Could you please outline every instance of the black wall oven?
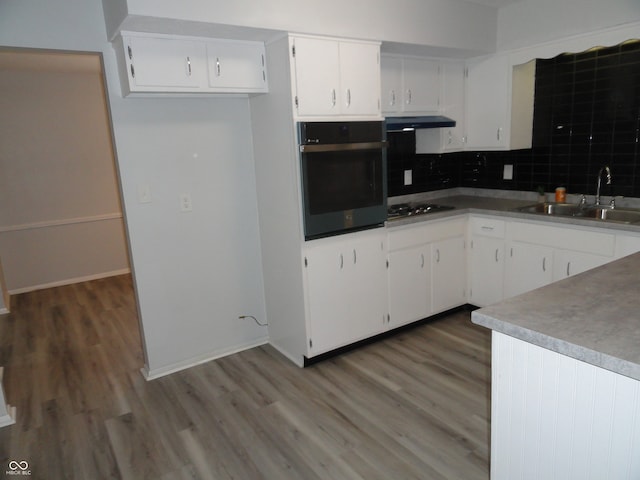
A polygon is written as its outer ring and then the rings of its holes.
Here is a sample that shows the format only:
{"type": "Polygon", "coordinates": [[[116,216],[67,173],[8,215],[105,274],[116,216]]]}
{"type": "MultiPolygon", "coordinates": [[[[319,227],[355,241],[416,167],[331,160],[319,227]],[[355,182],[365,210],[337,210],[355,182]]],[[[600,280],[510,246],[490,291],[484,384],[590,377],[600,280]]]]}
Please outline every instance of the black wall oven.
{"type": "Polygon", "coordinates": [[[340,122],[298,122],[303,200],[304,231],[306,240],[382,225],[387,217],[386,130],[383,121],[344,121],[340,122]]]}

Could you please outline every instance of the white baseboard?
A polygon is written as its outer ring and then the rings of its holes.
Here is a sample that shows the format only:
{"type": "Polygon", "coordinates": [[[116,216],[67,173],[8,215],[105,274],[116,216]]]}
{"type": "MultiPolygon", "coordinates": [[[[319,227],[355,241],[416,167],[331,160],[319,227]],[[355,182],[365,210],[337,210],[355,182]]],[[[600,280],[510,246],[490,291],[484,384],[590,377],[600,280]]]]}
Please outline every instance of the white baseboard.
{"type": "Polygon", "coordinates": [[[268,337],[264,337],[256,341],[226,349],[219,350],[201,355],[184,361],[151,370],[147,364],[141,370],[143,377],[148,381],[152,380],[189,368],[217,359],[266,344],[268,343],[268,337]]]}
{"type": "Polygon", "coordinates": [[[5,404],[5,400],[3,384],[3,368],[5,367],[0,367],[0,409],[3,413],[0,417],[0,428],[10,425],[15,424],[16,410],[15,408],[8,404],[5,404]]]}
{"type": "Polygon", "coordinates": [[[0,417],[0,428],[12,425],[16,423],[15,419],[16,417],[16,408],[13,406],[7,404],[6,406],[8,411],[7,414],[4,415],[0,417]]]}
{"type": "Polygon", "coordinates": [[[49,288],[57,287],[105,278],[131,273],[130,268],[122,269],[84,276],[71,278],[49,283],[20,288],[8,291],[10,295],[14,295],[49,288]]]}

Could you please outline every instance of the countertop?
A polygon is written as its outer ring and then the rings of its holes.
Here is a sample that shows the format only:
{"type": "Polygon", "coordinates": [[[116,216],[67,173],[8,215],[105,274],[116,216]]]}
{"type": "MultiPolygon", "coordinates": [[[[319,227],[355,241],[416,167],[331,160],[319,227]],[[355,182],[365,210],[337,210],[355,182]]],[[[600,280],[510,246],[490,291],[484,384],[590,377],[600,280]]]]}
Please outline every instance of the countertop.
{"type": "Polygon", "coordinates": [[[640,253],[636,253],[600,267],[473,312],[472,322],[519,339],[640,381],[640,253]]]}
{"type": "Polygon", "coordinates": [[[518,212],[517,208],[537,203],[537,200],[529,198],[520,198],[514,193],[512,197],[504,196],[512,192],[498,191],[504,194],[494,196],[484,195],[480,196],[463,194],[453,194],[405,197],[400,200],[390,199],[389,204],[398,203],[402,201],[417,201],[452,206],[456,209],[440,212],[393,219],[386,222],[386,227],[391,228],[426,221],[446,218],[468,213],[481,214],[532,221],[542,221],[552,224],[576,225],[633,232],[640,232],[640,224],[627,224],[619,222],[613,222],[581,217],[557,216],[518,212]]]}

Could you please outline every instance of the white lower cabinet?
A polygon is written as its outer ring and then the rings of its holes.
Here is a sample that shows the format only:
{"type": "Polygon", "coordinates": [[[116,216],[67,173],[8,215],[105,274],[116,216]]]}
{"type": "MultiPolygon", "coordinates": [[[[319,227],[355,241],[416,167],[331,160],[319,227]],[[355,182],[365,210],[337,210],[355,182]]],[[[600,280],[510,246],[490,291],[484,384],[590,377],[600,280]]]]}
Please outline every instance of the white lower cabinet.
{"type": "Polygon", "coordinates": [[[431,291],[431,245],[423,245],[389,253],[389,327],[394,328],[429,316],[432,310],[431,291]]]}
{"type": "Polygon", "coordinates": [[[553,254],[553,249],[550,247],[514,241],[508,244],[505,265],[504,292],[504,297],[507,298],[532,290],[551,283],[553,272],[552,268],[553,254]]]}
{"type": "Polygon", "coordinates": [[[356,233],[307,242],[303,250],[305,270],[305,290],[307,310],[307,331],[309,356],[316,355],[348,344],[376,334],[384,329],[388,312],[386,291],[387,287],[385,230],[379,229],[374,231],[356,233]]]}
{"type": "Polygon", "coordinates": [[[438,313],[461,305],[466,302],[466,265],[465,238],[463,234],[435,242],[432,246],[432,293],[433,313],[438,313]]]}
{"type": "Polygon", "coordinates": [[[466,218],[451,219],[411,225],[391,230],[389,234],[389,328],[400,326],[464,304],[466,285],[466,265],[465,244],[466,218]]]}
{"type": "Polygon", "coordinates": [[[504,240],[505,224],[503,220],[481,217],[473,217],[469,220],[470,244],[468,261],[469,267],[469,302],[474,305],[482,307],[502,300],[504,287],[505,242],[504,240]]]}
{"type": "Polygon", "coordinates": [[[509,222],[507,230],[507,250],[505,272],[505,298],[510,297],[599,266],[613,260],[615,247],[615,234],[602,230],[595,230],[578,227],[547,225],[537,223],[509,222]]]}
{"type": "Polygon", "coordinates": [[[303,249],[307,344],[307,356],[312,357],[467,303],[482,307],[537,288],[601,265],[627,254],[640,250],[640,235],[595,228],[510,220],[503,217],[476,216],[441,219],[390,228],[382,228],[306,242],[303,249]]]}
{"type": "Polygon", "coordinates": [[[588,270],[605,264],[613,260],[611,257],[590,253],[562,250],[557,250],[554,252],[552,281],[560,280],[583,272],[588,270]]]}

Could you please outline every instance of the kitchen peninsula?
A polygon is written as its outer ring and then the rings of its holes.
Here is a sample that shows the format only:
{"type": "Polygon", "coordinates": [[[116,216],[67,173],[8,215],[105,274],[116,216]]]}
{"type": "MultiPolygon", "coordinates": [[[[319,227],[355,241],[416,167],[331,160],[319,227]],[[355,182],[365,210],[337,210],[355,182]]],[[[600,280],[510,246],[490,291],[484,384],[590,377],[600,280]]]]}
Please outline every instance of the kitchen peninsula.
{"type": "Polygon", "coordinates": [[[640,475],[640,302],[638,287],[640,280],[640,254],[633,254],[592,270],[473,312],[472,322],[492,329],[492,401],[491,480],[519,478],[574,479],[638,479],[640,475]]]}

